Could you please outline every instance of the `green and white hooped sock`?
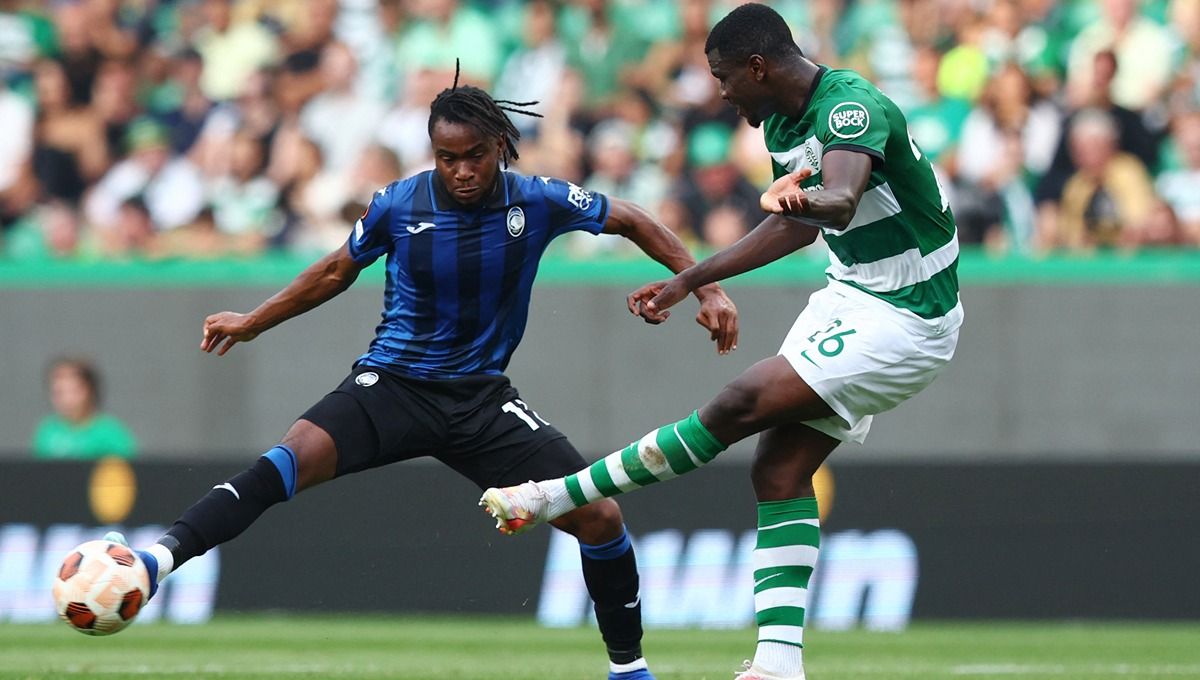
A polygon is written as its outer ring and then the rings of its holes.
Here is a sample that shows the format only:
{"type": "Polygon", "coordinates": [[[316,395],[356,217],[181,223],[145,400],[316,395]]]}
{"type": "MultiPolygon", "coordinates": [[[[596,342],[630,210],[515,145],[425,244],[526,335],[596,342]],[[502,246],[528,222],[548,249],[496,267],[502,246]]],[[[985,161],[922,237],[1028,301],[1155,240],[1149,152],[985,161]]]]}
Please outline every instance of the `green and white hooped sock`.
{"type": "Polygon", "coordinates": [[[726,448],[700,422],[698,412],[694,411],[689,417],[651,432],[638,441],[597,461],[587,468],[564,478],[539,482],[539,486],[547,493],[550,499],[549,519],[553,519],[584,505],[658,482],[668,480],[695,469],[709,462],[726,448]]]}
{"type": "Polygon", "coordinates": [[[803,629],[809,582],[817,561],[820,540],[819,517],[816,497],[758,503],[758,542],[753,554],[755,607],[758,630],[758,644],[754,661],[755,666],[774,675],[796,677],[802,674],[803,629]]]}

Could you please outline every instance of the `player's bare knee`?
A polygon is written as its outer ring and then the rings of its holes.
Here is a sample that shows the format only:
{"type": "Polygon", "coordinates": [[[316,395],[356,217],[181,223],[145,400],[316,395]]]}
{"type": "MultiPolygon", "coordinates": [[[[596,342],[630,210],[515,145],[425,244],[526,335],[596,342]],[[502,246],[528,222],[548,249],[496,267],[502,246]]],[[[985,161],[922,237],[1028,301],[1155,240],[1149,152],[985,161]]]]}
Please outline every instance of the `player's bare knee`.
{"type": "Polygon", "coordinates": [[[292,451],[296,459],[296,491],[298,492],[332,479],[336,475],[337,457],[337,450],[331,436],[323,429],[305,420],[298,420],[284,437],[281,443],[292,451]]]}
{"type": "Polygon", "coordinates": [[[701,419],[710,430],[721,439],[717,431],[734,430],[732,431],[751,430],[757,426],[759,418],[759,391],[745,382],[737,381],[724,387],[712,401],[701,410],[701,419]]]}
{"type": "Polygon", "coordinates": [[[561,530],[576,537],[583,543],[595,545],[607,542],[619,537],[623,530],[623,519],[619,506],[611,499],[604,500],[581,507],[552,521],[552,525],[561,530]]]}
{"type": "Polygon", "coordinates": [[[756,498],[760,502],[783,500],[813,496],[812,474],[789,469],[782,469],[772,466],[755,464],[751,471],[751,479],[756,498]]]}

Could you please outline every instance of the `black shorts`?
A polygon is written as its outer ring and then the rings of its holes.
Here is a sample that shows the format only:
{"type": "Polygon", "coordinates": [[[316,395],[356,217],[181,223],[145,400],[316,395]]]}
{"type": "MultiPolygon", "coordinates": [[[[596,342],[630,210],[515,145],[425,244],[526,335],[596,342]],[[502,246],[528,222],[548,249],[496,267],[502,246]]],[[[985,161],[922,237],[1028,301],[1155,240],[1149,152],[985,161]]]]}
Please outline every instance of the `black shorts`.
{"type": "Polygon", "coordinates": [[[565,436],[528,407],[506,377],[485,375],[445,380],[423,380],[399,376],[374,366],[358,365],[341,384],[301,416],[329,433],[337,447],[337,476],[424,456],[439,460],[483,488],[559,477],[581,470],[587,463],[565,436]]]}

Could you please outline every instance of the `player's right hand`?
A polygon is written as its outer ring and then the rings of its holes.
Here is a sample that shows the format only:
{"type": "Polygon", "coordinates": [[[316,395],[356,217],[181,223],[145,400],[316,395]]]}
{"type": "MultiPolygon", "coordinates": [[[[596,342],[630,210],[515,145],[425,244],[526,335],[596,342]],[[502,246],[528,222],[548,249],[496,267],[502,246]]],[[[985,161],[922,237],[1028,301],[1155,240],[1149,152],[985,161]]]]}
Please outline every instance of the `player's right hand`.
{"type": "Polygon", "coordinates": [[[202,351],[209,353],[220,347],[217,351],[218,356],[224,355],[236,342],[247,342],[253,340],[258,335],[258,331],[252,330],[251,319],[248,315],[225,311],[208,316],[204,322],[201,346],[202,351]]]}
{"type": "Polygon", "coordinates": [[[760,197],[760,208],[769,213],[787,215],[803,215],[808,210],[808,200],[801,184],[813,174],[811,168],[805,168],[778,178],[760,197]]]}

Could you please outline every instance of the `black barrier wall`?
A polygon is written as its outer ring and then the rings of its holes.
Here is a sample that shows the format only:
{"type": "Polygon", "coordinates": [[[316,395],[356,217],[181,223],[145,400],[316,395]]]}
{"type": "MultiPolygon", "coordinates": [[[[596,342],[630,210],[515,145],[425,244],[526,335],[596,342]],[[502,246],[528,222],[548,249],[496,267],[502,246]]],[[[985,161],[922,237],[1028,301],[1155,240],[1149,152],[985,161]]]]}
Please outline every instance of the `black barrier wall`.
{"type": "MultiPolygon", "coordinates": [[[[1193,587],[1200,546],[1193,536],[1200,500],[1194,489],[1200,465],[870,465],[833,467],[831,492],[823,500],[822,555],[810,599],[810,621],[817,627],[901,628],[914,618],[1110,618],[1179,619],[1200,617],[1200,589],[1193,587]]],[[[479,491],[449,471],[433,465],[404,464],[333,481],[271,510],[244,535],[172,576],[152,615],[179,621],[202,621],[212,614],[238,610],[359,611],[529,614],[549,625],[577,625],[589,616],[574,543],[543,529],[514,539],[498,535],[475,503],[479,491]]],[[[148,541],[194,499],[241,468],[230,464],[137,464],[133,469],[134,493],[121,473],[76,463],[0,463],[0,621],[51,620],[47,588],[58,559],[76,542],[100,536],[104,516],[148,541]]],[[[708,467],[686,477],[621,499],[642,567],[647,626],[742,626],[753,621],[749,568],[755,513],[745,465],[708,467]]]]}

